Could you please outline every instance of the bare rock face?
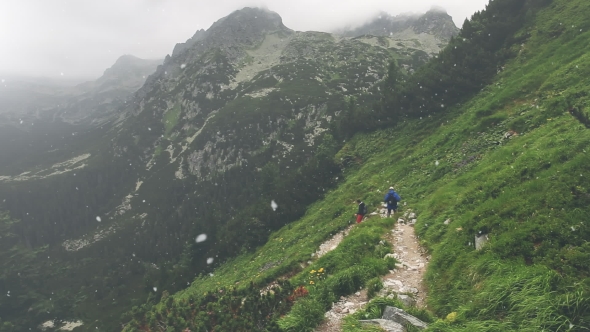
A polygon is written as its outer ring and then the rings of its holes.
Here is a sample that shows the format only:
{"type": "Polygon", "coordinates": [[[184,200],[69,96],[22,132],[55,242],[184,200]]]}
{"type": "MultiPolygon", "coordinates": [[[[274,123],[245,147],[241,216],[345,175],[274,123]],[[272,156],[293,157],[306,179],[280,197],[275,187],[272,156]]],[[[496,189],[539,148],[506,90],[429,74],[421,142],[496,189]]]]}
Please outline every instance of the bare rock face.
{"type": "Polygon", "coordinates": [[[434,8],[422,15],[401,15],[393,16],[383,12],[369,22],[357,28],[349,30],[344,29],[338,32],[339,34],[350,37],[356,37],[364,35],[383,36],[397,36],[413,32],[415,35],[426,34],[434,36],[442,41],[448,41],[451,37],[456,36],[459,32],[459,28],[457,28],[452,19],[444,9],[434,8]]]}
{"type": "Polygon", "coordinates": [[[282,24],[282,18],[276,13],[265,9],[257,8],[245,8],[240,10],[235,11],[231,14],[217,21],[207,30],[200,30],[192,37],[184,43],[177,44],[174,49],[171,59],[179,57],[190,57],[213,48],[218,48],[227,54],[231,54],[237,57],[241,55],[241,53],[238,46],[245,45],[255,46],[263,40],[266,33],[280,31],[290,35],[293,31],[282,24]]]}
{"type": "Polygon", "coordinates": [[[456,27],[450,15],[448,15],[446,11],[442,9],[432,9],[417,19],[412,26],[413,31],[419,34],[422,33],[433,34],[443,40],[449,40],[459,33],[459,28],[456,27]]]}
{"type": "Polygon", "coordinates": [[[401,294],[400,293],[397,297],[405,306],[410,307],[415,306],[416,304],[416,300],[411,297],[407,295],[401,294]]]}

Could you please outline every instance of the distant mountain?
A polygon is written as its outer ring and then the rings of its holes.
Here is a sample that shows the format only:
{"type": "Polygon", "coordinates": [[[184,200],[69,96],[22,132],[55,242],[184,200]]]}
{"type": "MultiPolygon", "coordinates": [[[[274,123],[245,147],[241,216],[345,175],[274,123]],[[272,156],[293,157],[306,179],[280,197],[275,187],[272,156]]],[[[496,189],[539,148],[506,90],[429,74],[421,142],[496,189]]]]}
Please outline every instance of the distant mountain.
{"type": "Polygon", "coordinates": [[[456,27],[450,15],[443,9],[436,8],[420,15],[415,15],[405,14],[393,16],[385,12],[381,12],[368,22],[358,27],[352,28],[343,28],[336,31],[337,34],[349,37],[355,37],[364,35],[383,36],[389,37],[393,39],[400,39],[404,40],[411,39],[422,39],[426,36],[434,37],[442,47],[454,36],[459,33],[459,28],[456,27]]]}
{"type": "Polygon", "coordinates": [[[97,94],[116,91],[120,96],[128,95],[136,91],[141,87],[148,76],[154,72],[158,65],[162,64],[163,59],[141,59],[131,55],[123,55],[117,59],[114,65],[104,71],[103,75],[96,80],[84,83],[78,86],[79,89],[97,94]]]}
{"type": "Polygon", "coordinates": [[[142,86],[148,76],[153,73],[162,60],[145,60],[129,55],[124,55],[119,58],[112,67],[107,69],[101,77],[96,80],[74,85],[66,84],[59,80],[22,78],[16,77],[5,81],[0,88],[0,114],[3,114],[0,123],[6,123],[19,124],[22,119],[25,125],[37,119],[54,119],[59,118],[66,122],[75,123],[102,123],[110,116],[111,112],[118,108],[129,97],[142,86]]]}
{"type": "Polygon", "coordinates": [[[153,74],[157,67],[162,64],[162,59],[141,59],[131,55],[122,55],[110,68],[106,69],[102,76],[96,80],[84,83],[75,87],[71,93],[70,97],[62,102],[56,109],[58,115],[64,122],[77,123],[83,122],[96,124],[103,123],[117,116],[116,112],[144,83],[149,75],[153,74]]]}

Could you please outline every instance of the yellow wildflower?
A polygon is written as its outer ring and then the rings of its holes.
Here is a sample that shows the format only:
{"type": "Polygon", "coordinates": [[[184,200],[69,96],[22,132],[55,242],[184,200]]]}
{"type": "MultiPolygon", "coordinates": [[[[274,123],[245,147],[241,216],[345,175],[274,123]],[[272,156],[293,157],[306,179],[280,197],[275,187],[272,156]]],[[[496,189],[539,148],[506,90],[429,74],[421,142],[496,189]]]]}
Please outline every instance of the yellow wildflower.
{"type": "Polygon", "coordinates": [[[316,270],[312,270],[311,269],[310,274],[313,274],[317,272],[316,270]]]}
{"type": "Polygon", "coordinates": [[[447,321],[452,323],[453,322],[457,319],[457,314],[456,312],[453,312],[449,313],[446,317],[446,319],[447,321]]]}
{"type": "Polygon", "coordinates": [[[310,281],[310,285],[311,283],[313,286],[314,282],[315,281],[310,281]]]}
{"type": "Polygon", "coordinates": [[[318,271],[318,272],[323,273],[324,272],[324,268],[320,268],[318,271]]]}

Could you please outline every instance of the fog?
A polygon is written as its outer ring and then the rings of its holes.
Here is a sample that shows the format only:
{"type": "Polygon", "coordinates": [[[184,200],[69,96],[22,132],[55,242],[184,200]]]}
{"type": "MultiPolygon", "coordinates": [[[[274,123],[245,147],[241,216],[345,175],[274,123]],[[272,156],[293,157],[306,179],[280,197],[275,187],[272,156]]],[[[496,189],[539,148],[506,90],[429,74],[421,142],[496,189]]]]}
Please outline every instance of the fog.
{"type": "Polygon", "coordinates": [[[161,58],[170,53],[176,43],[185,41],[199,29],[207,29],[213,22],[235,10],[248,6],[265,7],[280,14],[286,27],[300,31],[313,30],[329,32],[344,26],[357,25],[376,15],[381,10],[395,16],[402,13],[423,13],[434,6],[446,9],[458,26],[475,12],[484,9],[489,0],[419,0],[409,1],[387,0],[300,0],[296,2],[291,0],[271,0],[267,1],[237,0],[213,1],[191,0],[2,0],[0,7],[0,76],[21,75],[70,79],[95,79],[122,54],[132,54],[139,57],[152,59],[161,58]]]}

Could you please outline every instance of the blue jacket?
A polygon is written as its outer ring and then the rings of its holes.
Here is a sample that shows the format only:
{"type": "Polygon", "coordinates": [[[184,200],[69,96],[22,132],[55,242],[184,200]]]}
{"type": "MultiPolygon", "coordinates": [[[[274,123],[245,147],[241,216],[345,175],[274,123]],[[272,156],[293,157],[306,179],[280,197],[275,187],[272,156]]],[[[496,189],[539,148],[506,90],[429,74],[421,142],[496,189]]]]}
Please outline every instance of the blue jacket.
{"type": "Polygon", "coordinates": [[[395,209],[397,208],[397,204],[400,200],[401,202],[401,198],[394,190],[390,189],[388,193],[385,195],[384,200],[387,204],[388,209],[395,209]],[[392,201],[392,203],[388,202],[391,201],[392,201]]]}

